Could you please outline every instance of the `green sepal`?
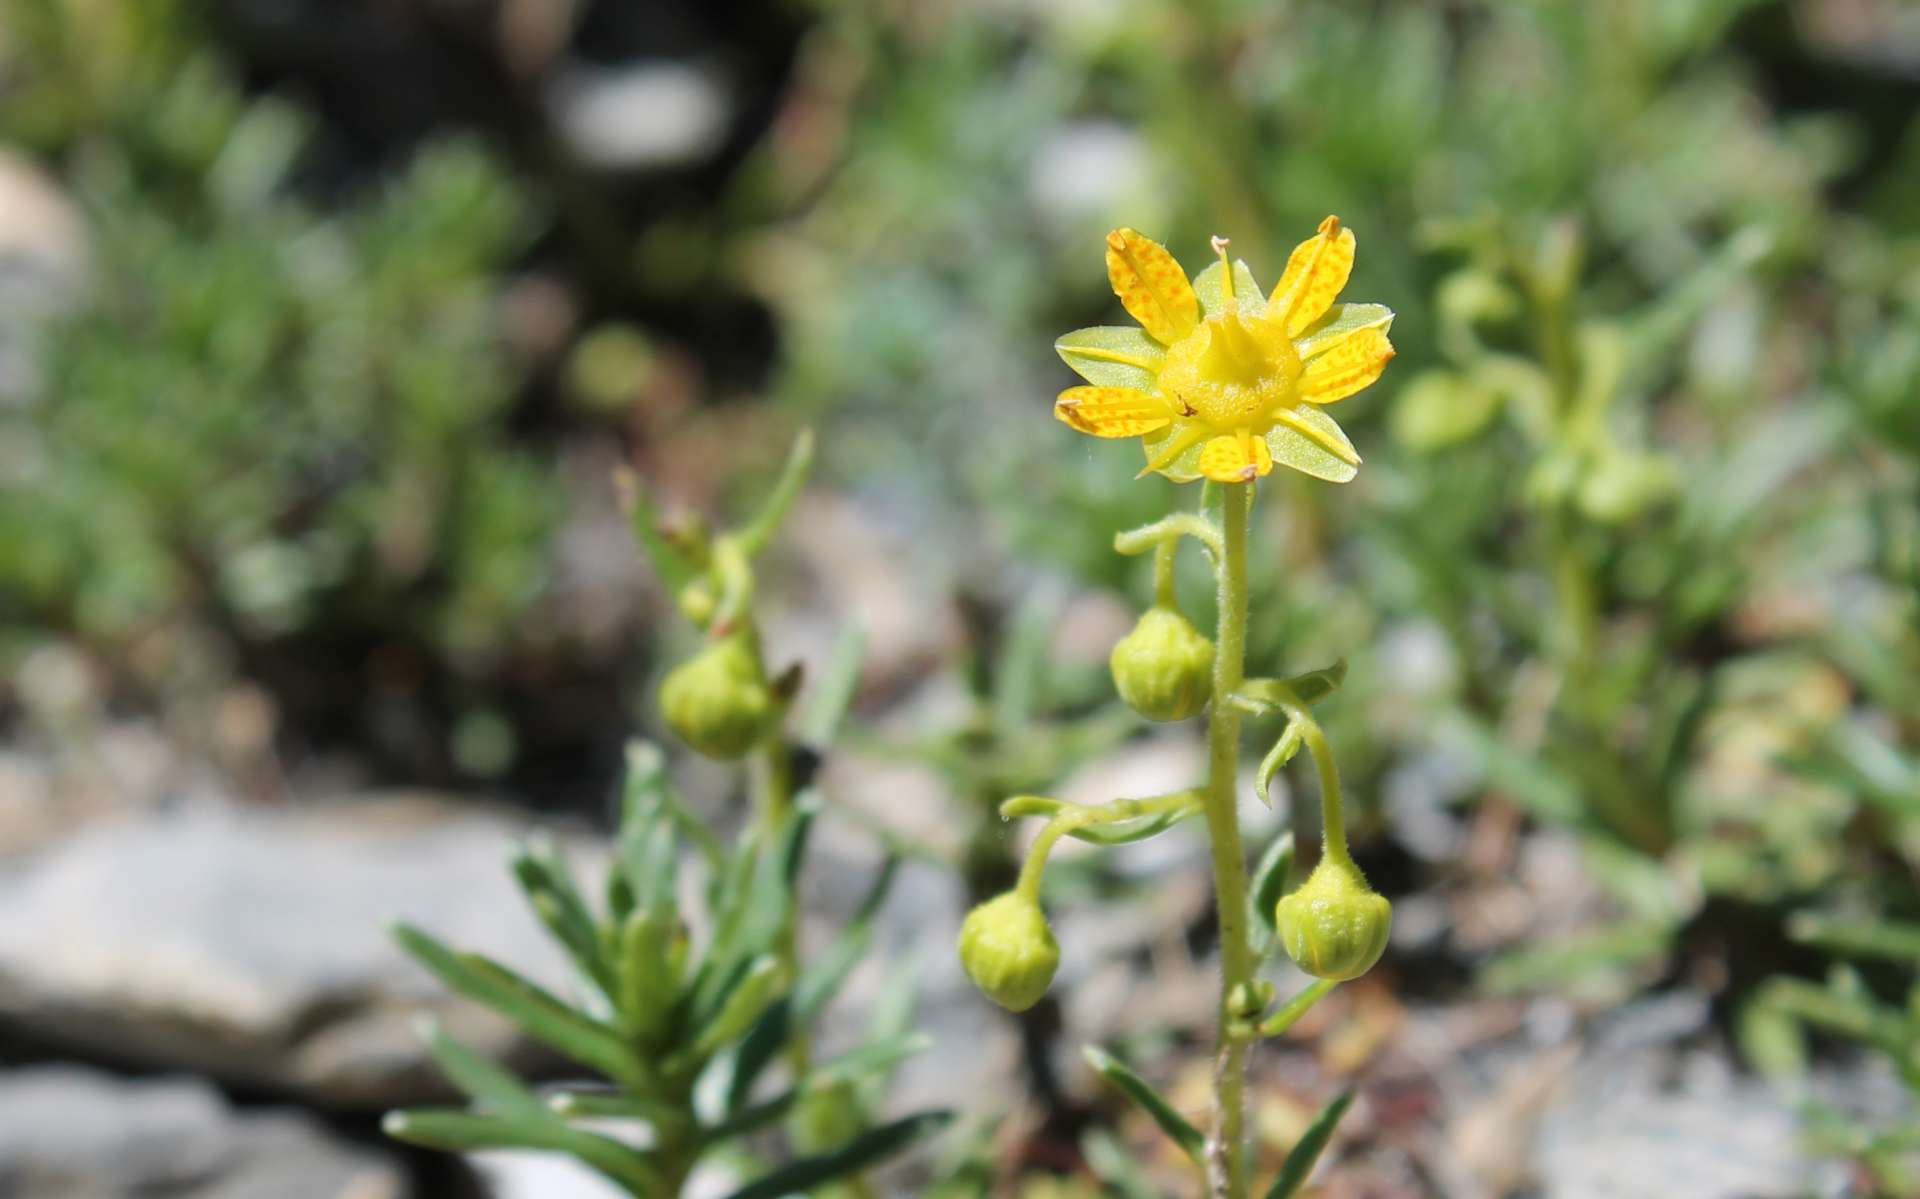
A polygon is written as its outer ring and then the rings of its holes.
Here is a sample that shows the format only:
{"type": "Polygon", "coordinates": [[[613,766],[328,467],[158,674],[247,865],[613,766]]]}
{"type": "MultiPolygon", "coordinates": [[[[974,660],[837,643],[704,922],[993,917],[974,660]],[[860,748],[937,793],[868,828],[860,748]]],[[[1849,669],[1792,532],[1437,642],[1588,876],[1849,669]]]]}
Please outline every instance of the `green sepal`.
{"type": "Polygon", "coordinates": [[[1083,1054],[1092,1068],[1139,1105],[1177,1145],[1195,1165],[1205,1165],[1204,1135],[1182,1116],[1147,1082],[1122,1062],[1097,1046],[1089,1045],[1083,1048],[1083,1054]]]}
{"type": "Polygon", "coordinates": [[[1266,1193],[1265,1199],[1290,1199],[1310,1175],[1315,1164],[1355,1096],[1355,1091],[1348,1090],[1326,1105],[1290,1151],[1273,1185],[1266,1193]]]}
{"type": "Polygon", "coordinates": [[[848,1176],[900,1151],[918,1139],[938,1131],[951,1120],[951,1114],[942,1110],[916,1114],[870,1130],[857,1136],[836,1150],[798,1159],[733,1192],[727,1199],[776,1199],[809,1191],[834,1180],[848,1176]]]}
{"type": "Polygon", "coordinates": [[[1276,905],[1288,887],[1295,857],[1295,846],[1292,832],[1277,837],[1264,853],[1251,878],[1250,902],[1258,927],[1264,928],[1267,939],[1263,947],[1263,956],[1278,944],[1272,939],[1277,933],[1275,918],[1276,905]]]}
{"type": "Polygon", "coordinates": [[[1385,330],[1390,327],[1395,315],[1392,310],[1381,304],[1344,302],[1332,305],[1324,316],[1294,341],[1295,348],[1303,361],[1320,353],[1339,340],[1359,330],[1376,327],[1385,330]]]}
{"type": "MultiPolygon", "coordinates": [[[[1223,264],[1217,259],[1193,278],[1192,286],[1200,305],[1202,319],[1215,315],[1224,310],[1225,299],[1222,286],[1224,275],[1223,264]]],[[[1241,315],[1250,317],[1263,315],[1266,307],[1266,296],[1245,260],[1235,259],[1233,264],[1235,298],[1238,311],[1241,315]]]]}
{"type": "Polygon", "coordinates": [[[1139,328],[1131,326],[1095,326],[1071,332],[1056,340],[1055,349],[1070,368],[1091,384],[1153,391],[1159,368],[1165,357],[1165,348],[1139,328]],[[1114,355],[1120,355],[1134,361],[1116,361],[1114,355]]]}

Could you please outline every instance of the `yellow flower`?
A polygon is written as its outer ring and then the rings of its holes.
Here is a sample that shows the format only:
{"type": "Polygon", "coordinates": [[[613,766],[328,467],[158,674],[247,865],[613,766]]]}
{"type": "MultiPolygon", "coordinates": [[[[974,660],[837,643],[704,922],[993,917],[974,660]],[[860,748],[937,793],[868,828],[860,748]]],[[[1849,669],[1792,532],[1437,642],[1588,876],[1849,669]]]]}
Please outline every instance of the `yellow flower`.
{"type": "Polygon", "coordinates": [[[1191,281],[1165,247],[1128,228],[1108,234],[1106,260],[1112,288],[1141,328],[1102,326],[1071,332],[1056,343],[1057,352],[1090,384],[1063,391],[1055,404],[1055,416],[1080,431],[1104,438],[1143,437],[1149,470],[1185,483],[1201,476],[1230,484],[1265,476],[1276,461],[1321,479],[1343,483],[1356,475],[1360,458],[1338,425],[1321,409],[1372,384],[1395,353],[1387,336],[1394,313],[1382,305],[1334,302],[1349,278],[1355,254],[1355,236],[1331,215],[1292,252],[1280,281],[1264,299],[1245,262],[1228,260],[1226,239],[1213,239],[1219,260],[1191,281]]]}

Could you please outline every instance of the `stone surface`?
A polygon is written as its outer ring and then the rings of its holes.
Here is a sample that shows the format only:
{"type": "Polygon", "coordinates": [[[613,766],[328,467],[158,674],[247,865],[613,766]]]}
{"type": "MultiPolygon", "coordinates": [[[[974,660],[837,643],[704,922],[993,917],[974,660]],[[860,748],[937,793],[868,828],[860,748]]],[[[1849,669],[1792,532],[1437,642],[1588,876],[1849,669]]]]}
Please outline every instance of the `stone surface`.
{"type": "Polygon", "coordinates": [[[443,1093],[409,1028],[414,1013],[433,1010],[455,1032],[490,1052],[527,1054],[517,1035],[488,1012],[446,996],[437,983],[391,945],[385,926],[399,918],[418,924],[450,944],[489,953],[565,994],[570,985],[563,961],[525,907],[505,865],[507,851],[526,826],[436,798],[402,796],[315,807],[246,812],[203,810],[153,814],[90,828],[0,873],[0,1018],[26,1035],[112,1058],[202,1071],[223,1080],[278,1089],[321,1103],[381,1105],[443,1093]]]}
{"type": "Polygon", "coordinates": [[[395,1164],[374,1151],[344,1145],[305,1117],[289,1111],[236,1111],[206,1083],[188,1079],[126,1080],[74,1067],[41,1067],[0,1074],[0,1193],[12,1199],[116,1199],[160,1195],[183,1199],[402,1199],[409,1191],[395,1164]]]}
{"type": "Polygon", "coordinates": [[[628,171],[667,169],[695,164],[714,153],[727,132],[731,101],[715,73],[684,62],[657,61],[632,63],[611,67],[576,64],[561,71],[548,91],[549,112],[566,143],[576,156],[598,168],[628,171]]]}

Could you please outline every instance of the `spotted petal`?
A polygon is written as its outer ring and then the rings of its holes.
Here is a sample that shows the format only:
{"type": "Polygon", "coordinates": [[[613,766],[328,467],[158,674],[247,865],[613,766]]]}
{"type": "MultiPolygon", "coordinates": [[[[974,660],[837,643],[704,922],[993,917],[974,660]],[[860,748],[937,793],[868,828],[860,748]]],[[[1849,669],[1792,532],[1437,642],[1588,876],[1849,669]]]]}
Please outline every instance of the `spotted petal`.
{"type": "Polygon", "coordinates": [[[1152,337],[1164,344],[1172,344],[1193,331],[1199,320],[1199,305],[1193,289],[1183,269],[1164,246],[1127,227],[1115,230],[1107,236],[1106,261],[1111,285],[1127,311],[1152,337]]]}
{"type": "Polygon", "coordinates": [[[1377,380],[1395,353],[1384,329],[1376,326],[1353,332],[1331,346],[1307,365],[1298,382],[1300,397],[1314,404],[1330,404],[1354,394],[1377,380]]]}
{"type": "Polygon", "coordinates": [[[1210,479],[1225,483],[1247,482],[1271,472],[1273,457],[1266,441],[1241,432],[1214,437],[1206,443],[1201,452],[1199,462],[1200,473],[1210,479]]]}
{"type": "Polygon", "coordinates": [[[1064,390],[1057,399],[1054,410],[1056,417],[1079,431],[1103,438],[1119,438],[1144,435],[1171,424],[1171,414],[1165,401],[1148,393],[1128,388],[1083,386],[1064,390]]]}
{"type": "Polygon", "coordinates": [[[1290,256],[1284,272],[1270,298],[1267,316],[1282,324],[1290,337],[1296,337],[1324,315],[1347,283],[1354,263],[1356,244],[1352,230],[1342,227],[1337,216],[1329,216],[1320,224],[1317,234],[1298,245],[1290,256]]]}

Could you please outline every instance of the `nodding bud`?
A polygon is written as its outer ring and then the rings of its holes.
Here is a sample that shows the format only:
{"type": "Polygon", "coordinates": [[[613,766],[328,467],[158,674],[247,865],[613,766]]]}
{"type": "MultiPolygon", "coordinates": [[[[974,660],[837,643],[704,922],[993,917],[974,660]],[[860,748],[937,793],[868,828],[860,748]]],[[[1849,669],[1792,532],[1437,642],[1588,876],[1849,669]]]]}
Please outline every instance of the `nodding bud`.
{"type": "Polygon", "coordinates": [[[1349,860],[1335,860],[1327,856],[1319,864],[1303,885],[1277,902],[1276,925],[1289,956],[1304,972],[1323,978],[1346,981],[1361,976],[1378,961],[1387,943],[1391,922],[1391,903],[1371,889],[1361,871],[1349,860]]]}
{"type": "Polygon", "coordinates": [[[1156,605],[1141,616],[1134,629],[1116,644],[1109,659],[1114,683],[1122,699],[1139,714],[1156,722],[1188,719],[1203,710],[1210,696],[1215,647],[1182,613],[1168,606],[1156,605]]]}
{"type": "Polygon", "coordinates": [[[690,582],[680,590],[676,598],[679,609],[686,618],[698,628],[706,628],[712,620],[718,605],[718,597],[712,584],[707,577],[699,577],[690,582]]]}
{"type": "Polygon", "coordinates": [[[968,975],[986,996],[1009,1011],[1021,1012],[1033,1006],[1044,995],[1059,965],[1059,948],[1038,902],[1017,891],[1009,891],[974,908],[964,921],[959,940],[959,956],[968,975]]]}
{"type": "Polygon", "coordinates": [[[674,732],[694,750],[713,759],[730,760],[744,756],[758,743],[776,707],[756,654],[742,637],[729,637],[708,646],[669,673],[660,688],[659,699],[665,719],[674,732]]]}

